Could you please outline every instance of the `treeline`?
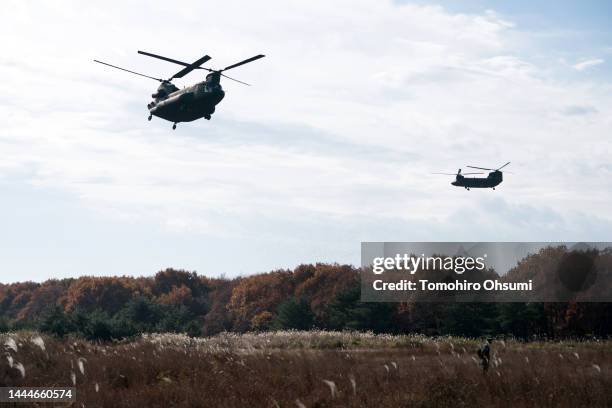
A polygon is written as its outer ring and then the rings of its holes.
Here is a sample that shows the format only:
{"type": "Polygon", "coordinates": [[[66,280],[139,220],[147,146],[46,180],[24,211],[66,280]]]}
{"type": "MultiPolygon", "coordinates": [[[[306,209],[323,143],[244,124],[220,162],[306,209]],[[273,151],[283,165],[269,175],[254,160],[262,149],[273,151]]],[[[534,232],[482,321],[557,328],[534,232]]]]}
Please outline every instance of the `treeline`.
{"type": "MultiPolygon", "coordinates": [[[[236,332],[290,329],[368,330],[395,333],[417,332],[432,335],[448,334],[474,336],[506,334],[522,338],[536,336],[554,338],[573,336],[610,336],[612,328],[612,304],[608,303],[398,303],[365,303],[360,301],[359,270],[349,265],[317,264],[300,266],[293,270],[282,270],[234,279],[212,279],[188,271],[169,269],[159,272],[153,277],[82,277],[73,279],[51,280],[41,283],[30,282],[0,285],[0,330],[35,329],[61,336],[72,333],[91,339],[105,340],[128,337],[145,332],[185,332],[191,335],[213,335],[222,331],[236,332]]],[[[543,252],[530,257],[511,273],[520,277],[522,267],[527,274],[540,262],[547,262],[550,253],[543,252]]]]}

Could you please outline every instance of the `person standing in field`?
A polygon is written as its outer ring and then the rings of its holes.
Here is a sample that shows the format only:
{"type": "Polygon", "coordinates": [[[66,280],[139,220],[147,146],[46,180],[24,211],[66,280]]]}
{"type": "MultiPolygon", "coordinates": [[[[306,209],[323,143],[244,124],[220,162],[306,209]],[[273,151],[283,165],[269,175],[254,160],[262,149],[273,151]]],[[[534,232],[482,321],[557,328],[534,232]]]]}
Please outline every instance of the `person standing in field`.
{"type": "Polygon", "coordinates": [[[486,373],[488,370],[490,361],[491,345],[493,339],[491,338],[487,338],[486,343],[476,351],[481,361],[481,365],[483,369],[483,373],[486,373]]]}

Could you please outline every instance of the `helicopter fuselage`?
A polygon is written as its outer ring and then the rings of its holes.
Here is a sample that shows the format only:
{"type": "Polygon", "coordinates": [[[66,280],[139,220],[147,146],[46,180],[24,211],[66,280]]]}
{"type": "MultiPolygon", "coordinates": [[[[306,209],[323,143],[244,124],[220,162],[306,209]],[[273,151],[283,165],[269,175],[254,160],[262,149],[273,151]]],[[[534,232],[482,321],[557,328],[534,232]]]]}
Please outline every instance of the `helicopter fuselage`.
{"type": "Polygon", "coordinates": [[[189,63],[144,51],[139,50],[137,53],[176,64],[184,67],[167,79],[158,78],[94,59],[94,62],[136,75],[160,82],[158,89],[152,96],[153,100],[147,106],[149,112],[148,121],[156,116],[174,123],[172,127],[175,130],[178,122],[188,122],[203,118],[210,120],[216,106],[224,98],[225,94],[220,84],[221,76],[245,85],[249,84],[227,76],[222,72],[238,67],[265,57],[262,53],[217,70],[200,66],[209,60],[211,56],[205,55],[193,62],[189,63]],[[209,72],[206,76],[206,80],[181,89],[177,88],[171,81],[177,78],[181,78],[196,69],[202,69],[209,72]]]}
{"type": "Polygon", "coordinates": [[[467,189],[474,188],[494,188],[502,182],[503,180],[502,172],[498,171],[493,172],[489,173],[488,177],[465,177],[461,175],[457,175],[456,180],[450,184],[454,185],[452,186],[463,187],[467,189]]]}
{"type": "Polygon", "coordinates": [[[180,90],[170,83],[162,83],[155,94],[152,95],[154,100],[148,104],[150,114],[175,123],[184,122],[189,122],[204,117],[208,120],[215,110],[215,106],[224,98],[225,94],[219,82],[218,78],[213,77],[209,74],[207,80],[184,88],[180,90]]]}

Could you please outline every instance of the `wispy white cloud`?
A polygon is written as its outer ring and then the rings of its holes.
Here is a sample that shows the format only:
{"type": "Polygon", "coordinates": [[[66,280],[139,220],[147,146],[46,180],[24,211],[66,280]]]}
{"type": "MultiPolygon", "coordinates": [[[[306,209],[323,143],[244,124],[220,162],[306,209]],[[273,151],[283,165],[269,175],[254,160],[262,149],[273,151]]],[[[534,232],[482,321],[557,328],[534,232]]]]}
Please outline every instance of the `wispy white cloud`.
{"type": "Polygon", "coordinates": [[[598,58],[596,59],[590,59],[579,62],[573,65],[573,68],[579,71],[583,71],[593,67],[604,63],[606,61],[603,59],[598,58]]]}
{"type": "Polygon", "coordinates": [[[573,105],[566,107],[563,111],[564,114],[572,116],[577,115],[577,116],[581,115],[585,115],[594,114],[598,112],[597,109],[592,106],[588,105],[573,105]]]}

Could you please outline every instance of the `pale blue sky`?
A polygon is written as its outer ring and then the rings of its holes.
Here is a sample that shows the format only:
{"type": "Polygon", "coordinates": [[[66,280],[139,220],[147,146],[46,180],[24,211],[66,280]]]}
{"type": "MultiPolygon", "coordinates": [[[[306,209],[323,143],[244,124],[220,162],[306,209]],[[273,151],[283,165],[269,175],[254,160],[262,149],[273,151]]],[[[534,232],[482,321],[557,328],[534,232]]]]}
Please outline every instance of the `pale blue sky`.
{"type": "MultiPolygon", "coordinates": [[[[179,9],[166,1],[88,5],[69,0],[49,6],[27,1],[9,1],[12,18],[0,27],[3,38],[0,71],[5,85],[0,100],[0,151],[3,157],[0,167],[0,229],[1,281],[36,280],[83,275],[150,275],[166,267],[186,268],[208,276],[248,274],[313,262],[359,263],[360,241],[612,241],[612,176],[610,131],[612,124],[612,38],[609,23],[612,7],[608,2],[497,1],[383,2],[377,0],[274,2],[263,8],[247,1],[194,2],[179,9]],[[147,123],[146,102],[157,84],[91,63],[93,57],[155,76],[175,73],[174,65],[137,55],[138,48],[190,61],[206,53],[214,58],[206,65],[216,68],[262,52],[267,58],[234,71],[234,76],[253,84],[251,88],[223,81],[227,95],[212,120],[181,124],[173,133],[170,123],[156,119],[147,123]],[[513,161],[503,185],[496,191],[467,191],[450,187],[450,179],[428,173],[454,170],[469,164],[489,167],[513,161]]],[[[176,84],[181,86],[200,80],[192,73],[176,84]]]]}

